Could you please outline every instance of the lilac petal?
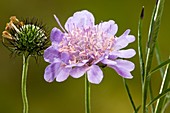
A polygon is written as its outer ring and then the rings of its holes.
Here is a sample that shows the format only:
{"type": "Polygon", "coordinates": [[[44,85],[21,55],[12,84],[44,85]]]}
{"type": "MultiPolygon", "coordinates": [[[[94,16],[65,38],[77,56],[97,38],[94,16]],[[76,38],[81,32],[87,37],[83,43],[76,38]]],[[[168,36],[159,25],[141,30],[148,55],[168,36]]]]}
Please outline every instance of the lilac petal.
{"type": "Polygon", "coordinates": [[[118,50],[124,48],[125,47],[130,43],[134,41],[135,41],[135,37],[132,35],[128,35],[130,31],[131,30],[126,30],[119,38],[115,38],[115,43],[113,47],[114,47],[114,50],[118,50]]]}
{"type": "Polygon", "coordinates": [[[126,38],[128,41],[130,43],[135,41],[135,37],[133,35],[129,35],[130,31],[130,29],[127,29],[122,35],[122,36],[126,36],[126,38]]]}
{"type": "Polygon", "coordinates": [[[103,32],[108,34],[108,37],[114,36],[117,32],[118,31],[118,27],[116,23],[115,25],[115,22],[112,20],[111,20],[107,22],[103,22],[98,25],[100,31],[101,30],[103,32]]]}
{"type": "Polygon", "coordinates": [[[82,10],[84,11],[79,11],[75,13],[74,14],[72,17],[68,18],[68,19],[65,24],[65,29],[70,32],[71,31],[76,28],[80,28],[80,29],[89,27],[94,25],[94,17],[91,13],[86,10],[82,10]]]}
{"type": "Polygon", "coordinates": [[[114,61],[118,63],[115,65],[107,65],[110,67],[114,69],[117,73],[123,77],[128,78],[132,78],[133,77],[130,73],[133,69],[134,71],[135,65],[133,63],[127,60],[117,59],[119,60],[116,60],[114,61]]]}
{"type": "Polygon", "coordinates": [[[78,78],[84,75],[85,73],[89,68],[88,66],[84,66],[80,67],[76,67],[71,70],[70,75],[74,78],[78,78]]]}
{"type": "Polygon", "coordinates": [[[92,63],[95,64],[96,64],[103,60],[105,57],[105,55],[97,59],[92,63]]]}
{"type": "Polygon", "coordinates": [[[51,32],[50,37],[51,42],[54,43],[58,43],[56,44],[60,43],[64,35],[58,28],[54,27],[51,32]]]}
{"type": "Polygon", "coordinates": [[[129,49],[125,50],[120,50],[111,52],[110,55],[115,56],[122,58],[129,58],[133,57],[136,53],[134,49],[129,49]]]}
{"type": "Polygon", "coordinates": [[[125,69],[131,71],[133,71],[135,67],[134,63],[131,63],[133,62],[126,60],[118,59],[114,61],[117,62],[116,66],[120,68],[125,69]]]}
{"type": "Polygon", "coordinates": [[[89,68],[91,69],[87,71],[88,77],[89,82],[96,84],[98,84],[102,81],[103,77],[103,73],[99,66],[95,65],[93,65],[89,68]]]}
{"type": "Polygon", "coordinates": [[[130,33],[130,29],[128,29],[122,34],[124,35],[128,35],[130,33]]]}
{"type": "Polygon", "coordinates": [[[111,52],[108,58],[108,59],[113,60],[117,59],[118,57],[116,55],[112,55],[111,52]]]}
{"type": "Polygon", "coordinates": [[[50,63],[55,62],[59,62],[60,61],[59,57],[60,59],[60,52],[57,51],[59,50],[57,50],[52,46],[48,47],[44,52],[44,56],[43,54],[44,58],[45,61],[50,63]]]}
{"type": "Polygon", "coordinates": [[[127,35],[127,37],[126,37],[129,43],[131,43],[135,41],[135,37],[132,35],[127,35]]]}
{"type": "Polygon", "coordinates": [[[65,66],[61,66],[60,69],[60,70],[57,75],[56,77],[56,81],[61,82],[65,80],[69,77],[69,74],[71,70],[71,68],[65,68],[65,66]]]}
{"type": "Polygon", "coordinates": [[[57,73],[60,69],[60,64],[62,63],[55,63],[48,65],[45,70],[44,77],[44,78],[47,82],[51,82],[56,78],[54,77],[58,74],[57,73]]]}
{"type": "Polygon", "coordinates": [[[122,69],[116,66],[112,66],[114,65],[110,66],[108,66],[114,69],[119,75],[125,78],[129,78],[129,79],[133,78],[133,77],[129,71],[127,70],[122,69]]]}
{"type": "Polygon", "coordinates": [[[60,58],[64,63],[68,64],[70,57],[70,55],[68,53],[64,52],[62,53],[61,54],[61,58],[60,58]]]}
{"type": "Polygon", "coordinates": [[[112,60],[106,59],[105,59],[101,61],[103,64],[112,65],[116,65],[118,63],[112,60]]]}

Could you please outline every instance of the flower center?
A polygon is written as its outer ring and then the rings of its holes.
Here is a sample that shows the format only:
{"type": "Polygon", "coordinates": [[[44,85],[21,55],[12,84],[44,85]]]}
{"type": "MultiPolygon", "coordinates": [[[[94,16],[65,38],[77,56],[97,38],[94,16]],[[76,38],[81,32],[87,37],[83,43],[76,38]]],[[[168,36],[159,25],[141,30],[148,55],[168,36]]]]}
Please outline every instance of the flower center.
{"type": "Polygon", "coordinates": [[[79,62],[83,60],[90,60],[90,62],[94,62],[95,61],[104,55],[109,51],[112,49],[113,41],[114,41],[114,37],[107,37],[107,34],[103,33],[105,32],[101,32],[95,27],[91,28],[90,26],[89,28],[81,29],[77,28],[68,33],[65,33],[63,40],[60,42],[59,47],[59,51],[62,52],[66,52],[70,54],[72,58],[71,61],[71,63],[75,63],[79,62]]]}

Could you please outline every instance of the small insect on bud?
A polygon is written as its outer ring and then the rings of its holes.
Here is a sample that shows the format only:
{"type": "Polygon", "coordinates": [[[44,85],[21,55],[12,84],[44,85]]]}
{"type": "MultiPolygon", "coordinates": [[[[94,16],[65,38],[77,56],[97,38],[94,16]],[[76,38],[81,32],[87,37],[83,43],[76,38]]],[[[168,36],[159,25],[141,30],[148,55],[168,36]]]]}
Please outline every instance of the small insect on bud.
{"type": "Polygon", "coordinates": [[[3,40],[4,45],[9,48],[12,52],[19,54],[25,54],[34,56],[37,55],[42,55],[44,50],[45,49],[47,48],[48,38],[47,38],[48,36],[46,31],[43,25],[39,24],[38,24],[37,20],[35,21],[34,19],[30,20],[27,19],[26,21],[18,21],[20,20],[15,17],[17,16],[13,16],[10,18],[10,22],[6,24],[5,30],[2,34],[3,40]]]}

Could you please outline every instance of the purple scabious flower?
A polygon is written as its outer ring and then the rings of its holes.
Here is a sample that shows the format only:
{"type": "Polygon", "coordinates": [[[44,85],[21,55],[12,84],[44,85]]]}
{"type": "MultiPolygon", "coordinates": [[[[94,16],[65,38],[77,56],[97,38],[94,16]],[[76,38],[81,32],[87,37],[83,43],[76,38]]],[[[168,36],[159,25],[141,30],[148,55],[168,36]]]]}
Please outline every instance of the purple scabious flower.
{"type": "Polygon", "coordinates": [[[130,30],[126,30],[121,36],[117,37],[115,35],[118,29],[117,25],[112,19],[106,22],[102,22],[96,25],[95,26],[95,21],[94,17],[91,13],[86,10],[82,10],[84,11],[79,11],[75,13],[72,17],[68,18],[65,24],[65,30],[61,25],[57,17],[55,16],[56,21],[58,22],[63,31],[63,33],[59,28],[54,27],[51,32],[50,39],[52,43],[51,46],[46,49],[44,53],[44,57],[45,61],[51,64],[46,67],[44,77],[47,82],[51,82],[55,79],[59,82],[66,80],[70,75],[74,78],[78,78],[82,76],[86,73],[88,78],[89,82],[96,84],[98,84],[102,81],[103,77],[103,73],[99,66],[107,66],[114,69],[119,75],[125,78],[132,78],[131,71],[134,70],[135,65],[131,62],[127,60],[124,60],[124,58],[129,58],[133,57],[136,53],[134,49],[129,49],[123,50],[121,49],[125,47],[131,42],[135,41],[135,37],[133,35],[129,35],[130,30]]]}

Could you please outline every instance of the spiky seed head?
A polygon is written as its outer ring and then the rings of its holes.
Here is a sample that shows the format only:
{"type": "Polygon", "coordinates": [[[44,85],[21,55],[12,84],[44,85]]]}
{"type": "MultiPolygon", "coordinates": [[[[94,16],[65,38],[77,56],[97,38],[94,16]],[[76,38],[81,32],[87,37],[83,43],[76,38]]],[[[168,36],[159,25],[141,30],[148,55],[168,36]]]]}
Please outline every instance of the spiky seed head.
{"type": "Polygon", "coordinates": [[[10,22],[6,24],[5,31],[2,32],[3,42],[4,45],[10,50],[15,53],[19,55],[24,54],[34,56],[38,55],[42,55],[44,50],[45,49],[47,48],[48,38],[48,34],[43,25],[37,23],[39,22],[32,19],[30,22],[30,20],[20,21],[15,17],[17,16],[13,16],[10,18],[10,22]]]}

